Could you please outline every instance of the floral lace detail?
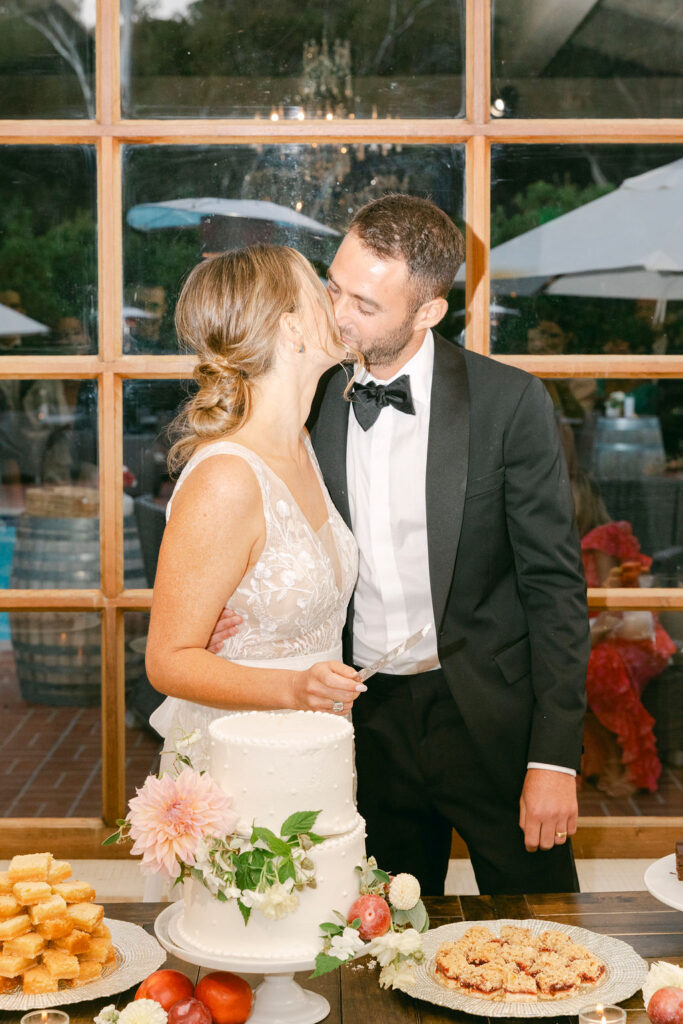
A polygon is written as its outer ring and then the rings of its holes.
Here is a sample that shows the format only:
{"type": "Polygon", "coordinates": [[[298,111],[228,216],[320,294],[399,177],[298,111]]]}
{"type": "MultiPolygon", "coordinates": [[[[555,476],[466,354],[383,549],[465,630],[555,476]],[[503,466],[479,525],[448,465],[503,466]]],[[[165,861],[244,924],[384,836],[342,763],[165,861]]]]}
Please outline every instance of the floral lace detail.
{"type": "MultiPolygon", "coordinates": [[[[178,481],[176,492],[190,472],[204,459],[219,454],[237,455],[249,463],[260,485],[266,529],[264,548],[256,564],[244,577],[226,604],[244,618],[236,636],[226,639],[219,655],[232,660],[278,659],[327,651],[339,643],[346,616],[346,610],[357,575],[358,555],[355,540],[332,503],[323,481],[312,446],[306,436],[306,447],[321,484],[329,515],[329,532],[335,551],[329,551],[324,542],[324,530],[315,533],[285,484],[255,452],[234,442],[217,442],[205,447],[188,461],[178,481]],[[335,557],[339,566],[339,586],[335,574],[335,557]]],[[[169,501],[167,519],[172,508],[169,501]]]]}

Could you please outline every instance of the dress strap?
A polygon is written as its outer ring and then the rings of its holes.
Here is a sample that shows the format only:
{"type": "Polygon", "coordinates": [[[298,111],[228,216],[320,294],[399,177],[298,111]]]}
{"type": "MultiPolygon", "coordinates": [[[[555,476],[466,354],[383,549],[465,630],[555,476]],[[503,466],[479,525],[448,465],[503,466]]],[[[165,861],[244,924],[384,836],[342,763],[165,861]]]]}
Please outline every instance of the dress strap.
{"type": "Polygon", "coordinates": [[[206,445],[192,455],[184,467],[177,481],[173,492],[166,506],[166,522],[170,517],[173,500],[178,491],[189,475],[197,466],[208,458],[221,454],[235,455],[244,459],[251,467],[260,485],[265,511],[269,494],[268,478],[266,474],[266,465],[259,455],[250,449],[236,442],[224,441],[217,441],[206,445]]]}

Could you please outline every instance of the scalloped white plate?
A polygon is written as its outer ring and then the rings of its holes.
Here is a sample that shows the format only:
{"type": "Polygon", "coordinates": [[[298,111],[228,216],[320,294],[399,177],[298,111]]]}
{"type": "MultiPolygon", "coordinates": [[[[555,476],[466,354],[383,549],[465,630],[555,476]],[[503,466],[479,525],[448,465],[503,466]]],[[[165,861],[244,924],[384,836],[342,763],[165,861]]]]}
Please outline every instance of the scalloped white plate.
{"type": "Polygon", "coordinates": [[[676,871],[676,854],[672,853],[661,858],[650,865],[646,870],[644,876],[644,882],[648,890],[654,897],[672,908],[683,911],[683,881],[678,879],[676,871]]]}
{"type": "Polygon", "coordinates": [[[556,1017],[577,1013],[588,1003],[614,1004],[629,997],[642,987],[648,971],[648,964],[625,942],[578,927],[559,924],[551,921],[532,919],[523,920],[503,919],[494,921],[471,921],[457,922],[428,931],[423,937],[424,960],[416,968],[417,983],[413,988],[398,986],[409,995],[436,1004],[476,1015],[494,1017],[556,1017]],[[593,951],[606,965],[606,976],[600,984],[589,988],[582,994],[564,999],[532,1002],[512,1001],[494,1001],[466,996],[440,985],[432,976],[434,957],[442,942],[457,940],[471,927],[482,925],[488,927],[496,936],[503,925],[529,928],[534,935],[548,929],[566,932],[574,941],[593,951]]]}
{"type": "Polygon", "coordinates": [[[127,922],[110,919],[105,919],[104,923],[110,928],[116,956],[116,966],[105,970],[101,977],[78,988],[64,988],[54,992],[35,995],[24,995],[21,989],[0,996],[0,1011],[40,1009],[101,998],[120,992],[138,983],[163,964],[167,954],[157,941],[138,925],[127,922]]]}

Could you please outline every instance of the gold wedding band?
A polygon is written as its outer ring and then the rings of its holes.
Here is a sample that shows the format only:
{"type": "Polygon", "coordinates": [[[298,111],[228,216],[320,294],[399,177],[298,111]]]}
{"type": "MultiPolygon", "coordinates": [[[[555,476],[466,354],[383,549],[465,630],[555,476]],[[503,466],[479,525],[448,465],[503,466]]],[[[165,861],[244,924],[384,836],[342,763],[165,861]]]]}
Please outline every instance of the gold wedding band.
{"type": "Polygon", "coordinates": [[[567,836],[567,832],[565,831],[561,831],[563,832],[555,832],[555,838],[563,838],[567,836]]]}
{"type": "Polygon", "coordinates": [[[342,701],[334,701],[332,705],[332,709],[334,713],[339,713],[343,711],[344,705],[342,701]]]}

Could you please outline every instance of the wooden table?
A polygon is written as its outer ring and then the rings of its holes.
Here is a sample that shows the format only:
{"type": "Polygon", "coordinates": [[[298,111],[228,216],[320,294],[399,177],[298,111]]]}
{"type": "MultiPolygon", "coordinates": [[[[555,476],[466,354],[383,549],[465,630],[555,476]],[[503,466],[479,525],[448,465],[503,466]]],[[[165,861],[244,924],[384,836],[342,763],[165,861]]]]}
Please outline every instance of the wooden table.
{"type": "MultiPolygon", "coordinates": [[[[644,892],[490,897],[473,896],[445,897],[426,900],[432,926],[436,927],[453,921],[538,918],[581,927],[617,937],[628,943],[648,961],[663,959],[683,966],[683,913],[669,908],[644,892]]],[[[475,1017],[416,1000],[402,993],[382,990],[377,983],[377,971],[356,970],[348,966],[311,982],[306,972],[296,976],[299,983],[327,997],[332,1009],[325,1024],[456,1024],[485,1024],[492,1019],[496,1024],[513,1019],[475,1017]]],[[[165,905],[146,903],[105,904],[105,916],[138,923],[153,935],[153,922],[165,905]]],[[[103,1000],[78,1003],[63,1008],[70,1014],[71,1024],[89,1024],[104,1005],[113,1002],[120,1008],[134,997],[134,988],[103,1000]]],[[[648,1024],[640,993],[623,1003],[628,1012],[627,1024],[648,1024]]],[[[199,973],[198,968],[169,957],[165,966],[180,969],[195,981],[199,973]]],[[[18,1024],[21,1013],[0,1012],[0,1024],[18,1024]]],[[[560,1014],[542,1020],[548,1024],[577,1020],[560,1014]]]]}

